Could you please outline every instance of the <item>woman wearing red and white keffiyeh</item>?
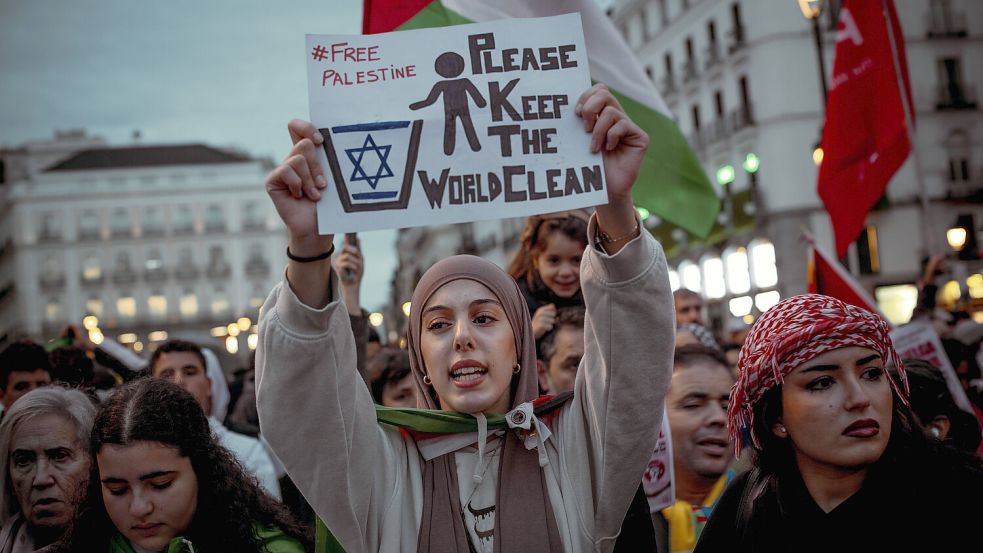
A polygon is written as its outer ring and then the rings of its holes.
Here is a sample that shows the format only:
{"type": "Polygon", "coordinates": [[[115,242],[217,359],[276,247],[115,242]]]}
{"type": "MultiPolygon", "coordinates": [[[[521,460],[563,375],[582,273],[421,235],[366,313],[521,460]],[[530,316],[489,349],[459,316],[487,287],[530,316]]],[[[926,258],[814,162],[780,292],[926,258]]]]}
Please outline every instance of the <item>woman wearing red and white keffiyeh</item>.
{"type": "Polygon", "coordinates": [[[889,324],[877,315],[827,296],[809,294],[787,298],[759,318],[742,348],[738,366],[740,376],[731,393],[728,424],[738,452],[749,445],[754,450],[752,470],[734,481],[720,500],[700,538],[695,551],[886,551],[939,550],[977,538],[974,524],[983,521],[983,472],[979,459],[931,442],[913,420],[907,398],[908,386],[904,368],[889,338],[889,324]],[[898,380],[889,377],[887,367],[896,367],[898,380]]]}

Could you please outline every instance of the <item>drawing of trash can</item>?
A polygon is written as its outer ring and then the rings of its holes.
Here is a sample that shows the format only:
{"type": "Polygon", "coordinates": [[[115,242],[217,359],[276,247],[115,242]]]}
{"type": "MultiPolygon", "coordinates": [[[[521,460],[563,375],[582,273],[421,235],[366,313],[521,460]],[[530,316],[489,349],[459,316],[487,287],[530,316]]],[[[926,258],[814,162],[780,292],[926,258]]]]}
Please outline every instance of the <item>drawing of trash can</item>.
{"type": "Polygon", "coordinates": [[[404,209],[408,206],[418,154],[423,120],[408,121],[391,121],[344,125],[318,129],[324,138],[323,147],[328,160],[332,178],[344,211],[348,213],[357,212],[404,209]]]}

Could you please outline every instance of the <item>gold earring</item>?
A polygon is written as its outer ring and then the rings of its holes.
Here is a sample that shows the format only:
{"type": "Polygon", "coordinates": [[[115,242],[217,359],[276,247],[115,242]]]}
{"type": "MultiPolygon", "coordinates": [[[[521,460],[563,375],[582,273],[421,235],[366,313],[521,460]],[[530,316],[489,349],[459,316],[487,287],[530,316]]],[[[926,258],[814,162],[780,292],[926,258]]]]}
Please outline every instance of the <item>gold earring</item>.
{"type": "Polygon", "coordinates": [[[521,371],[521,365],[517,362],[516,362],[513,368],[513,374],[519,374],[521,371]]]}
{"type": "Polygon", "coordinates": [[[425,375],[423,378],[424,383],[429,386],[432,386],[432,381],[428,374],[425,374],[425,375]]]}

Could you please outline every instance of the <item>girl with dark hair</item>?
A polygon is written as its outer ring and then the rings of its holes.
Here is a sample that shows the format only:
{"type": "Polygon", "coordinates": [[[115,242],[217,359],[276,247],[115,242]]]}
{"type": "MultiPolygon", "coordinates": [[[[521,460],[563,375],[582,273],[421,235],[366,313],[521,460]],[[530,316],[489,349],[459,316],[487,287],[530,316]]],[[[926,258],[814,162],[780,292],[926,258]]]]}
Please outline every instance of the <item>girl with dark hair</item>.
{"type": "Polygon", "coordinates": [[[575,111],[592,137],[592,152],[603,154],[609,204],[598,206],[587,231],[600,240],[582,252],[586,313],[584,353],[573,393],[547,399],[538,399],[535,346],[529,312],[514,279],[490,261],[462,254],[435,263],[419,280],[410,303],[408,347],[418,409],[377,408],[356,370],[355,345],[346,309],[337,294],[339,279],[329,263],[332,236],[318,235],[315,205],[322,173],[315,149],[322,139],[310,123],[295,121],[288,126],[296,143],[288,159],[267,178],[266,188],[289,232],[289,259],[285,281],[273,290],[262,310],[257,358],[258,408],[264,430],[276,454],[346,553],[540,552],[545,553],[609,552],[656,441],[671,368],[673,309],[666,265],[660,246],[641,226],[630,197],[649,137],[627,117],[617,100],[603,85],[596,85],[579,98],[575,111]]]}
{"type": "Polygon", "coordinates": [[[231,455],[214,440],[207,420],[194,397],[174,384],[154,377],[129,383],[104,402],[96,416],[90,442],[94,458],[87,495],[72,526],[55,551],[133,553],[156,552],[217,552],[298,553],[312,548],[310,533],[294,521],[285,508],[262,491],[254,477],[247,476],[231,455]]]}
{"type": "Polygon", "coordinates": [[[808,294],[785,299],[763,315],[754,325],[742,349],[739,362],[740,377],[731,392],[727,426],[740,454],[742,432],[748,432],[755,452],[752,470],[736,479],[720,499],[696,546],[695,552],[862,551],[932,551],[959,550],[958,544],[975,543],[983,510],[983,472],[977,459],[929,440],[914,421],[908,402],[908,380],[888,333],[890,327],[881,317],[827,296],[808,294]],[[898,379],[891,378],[886,369],[894,366],[898,379]]]}
{"type": "Polygon", "coordinates": [[[570,306],[583,306],[580,282],[580,267],[582,255],[587,245],[587,229],[589,216],[584,209],[529,217],[520,239],[520,246],[507,271],[516,281],[531,314],[534,335],[537,341],[553,328],[557,309],[570,306]]]}

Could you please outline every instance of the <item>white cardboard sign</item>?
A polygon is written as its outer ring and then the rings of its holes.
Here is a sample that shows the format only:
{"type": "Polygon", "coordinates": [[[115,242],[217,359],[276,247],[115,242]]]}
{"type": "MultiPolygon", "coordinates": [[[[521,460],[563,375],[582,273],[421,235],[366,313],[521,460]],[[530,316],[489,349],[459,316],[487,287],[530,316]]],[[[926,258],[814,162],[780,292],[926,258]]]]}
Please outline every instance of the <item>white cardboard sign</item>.
{"type": "Polygon", "coordinates": [[[318,204],[319,229],[322,234],[452,223],[520,216],[592,206],[608,202],[601,155],[590,153],[590,136],[574,112],[577,99],[591,85],[580,17],[577,13],[546,18],[501,20],[486,23],[368,35],[306,35],[311,121],[326,139],[318,153],[329,185],[318,204]]]}
{"type": "Polygon", "coordinates": [[[917,320],[891,330],[890,336],[896,351],[902,359],[910,358],[925,360],[941,371],[955,403],[964,410],[972,414],[973,410],[954,369],[931,322],[924,320],[917,320]]]}

